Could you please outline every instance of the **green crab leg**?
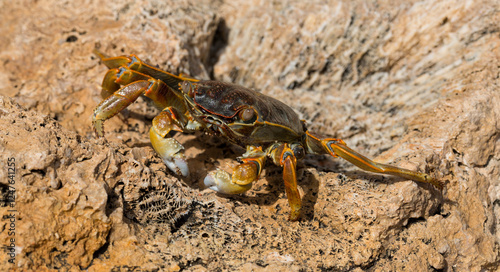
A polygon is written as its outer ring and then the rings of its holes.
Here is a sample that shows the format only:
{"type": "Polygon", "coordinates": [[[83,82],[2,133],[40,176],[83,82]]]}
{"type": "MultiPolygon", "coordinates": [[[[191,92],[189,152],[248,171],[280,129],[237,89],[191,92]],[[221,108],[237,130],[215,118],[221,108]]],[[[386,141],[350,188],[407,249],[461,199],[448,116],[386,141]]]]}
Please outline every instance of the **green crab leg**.
{"type": "Polygon", "coordinates": [[[311,143],[310,147],[318,146],[319,142],[324,150],[333,156],[338,156],[346,160],[364,170],[377,173],[387,174],[404,178],[419,182],[430,183],[442,191],[443,185],[438,181],[427,174],[393,166],[375,162],[371,160],[350,148],[345,143],[345,142],[339,139],[329,138],[321,140],[307,132],[308,141],[316,141],[316,143],[311,143]]]}
{"type": "Polygon", "coordinates": [[[221,169],[216,170],[211,172],[205,177],[204,182],[205,186],[220,193],[229,194],[239,194],[247,191],[252,187],[252,183],[258,179],[261,173],[262,168],[265,162],[266,154],[260,147],[248,146],[246,152],[241,159],[243,163],[235,167],[232,175],[221,169]]]}

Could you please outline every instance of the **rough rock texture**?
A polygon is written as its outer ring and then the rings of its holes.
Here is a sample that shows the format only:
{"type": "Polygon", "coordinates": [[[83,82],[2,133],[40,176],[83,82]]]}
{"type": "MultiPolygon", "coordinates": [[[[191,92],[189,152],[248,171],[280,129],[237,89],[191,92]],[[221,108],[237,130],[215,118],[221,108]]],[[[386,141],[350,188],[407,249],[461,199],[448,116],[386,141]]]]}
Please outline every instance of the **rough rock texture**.
{"type": "Polygon", "coordinates": [[[499,270],[500,210],[500,7],[497,1],[402,1],[398,2],[332,1],[223,1],[90,1],[83,3],[44,0],[38,1],[5,1],[0,4],[0,96],[0,190],[7,201],[1,209],[0,243],[5,250],[0,256],[0,269],[102,270],[273,271],[369,270],[374,271],[492,271],[499,270]],[[94,47],[110,55],[135,54],[165,70],[238,83],[282,100],[299,112],[312,129],[323,134],[344,139],[349,145],[376,160],[432,173],[446,184],[442,193],[425,184],[365,173],[341,160],[315,156],[308,157],[299,166],[299,184],[305,210],[299,222],[287,222],[289,210],[279,168],[269,165],[251,191],[240,196],[224,197],[202,187],[202,178],[217,166],[230,169],[241,150],[220,139],[200,134],[175,136],[185,145],[192,176],[182,179],[170,173],[152,149],[146,132],[157,111],[142,98],[122,114],[106,122],[106,140],[94,138],[89,117],[100,99],[100,85],[106,69],[91,53],[94,47]],[[12,157],[15,161],[15,176],[8,170],[12,157]]]}

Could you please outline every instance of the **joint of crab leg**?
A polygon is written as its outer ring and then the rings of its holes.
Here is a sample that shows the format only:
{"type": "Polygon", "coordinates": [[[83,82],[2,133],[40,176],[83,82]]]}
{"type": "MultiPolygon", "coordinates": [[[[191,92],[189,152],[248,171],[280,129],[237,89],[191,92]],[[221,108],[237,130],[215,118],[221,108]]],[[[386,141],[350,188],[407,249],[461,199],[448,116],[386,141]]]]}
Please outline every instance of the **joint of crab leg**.
{"type": "Polygon", "coordinates": [[[260,174],[262,168],[260,162],[251,158],[242,160],[245,162],[235,167],[233,173],[232,178],[232,182],[239,185],[246,185],[251,183],[257,180],[260,174]]]}
{"type": "Polygon", "coordinates": [[[189,170],[187,162],[183,151],[184,147],[176,140],[173,138],[163,138],[160,134],[156,132],[154,125],[150,130],[150,139],[153,147],[158,154],[169,169],[179,175],[185,176],[189,176],[189,170]]]}
{"type": "Polygon", "coordinates": [[[105,99],[112,95],[115,92],[120,89],[120,85],[127,85],[139,81],[151,79],[148,76],[136,71],[132,70],[126,66],[122,66],[118,68],[113,68],[108,70],[103,80],[102,85],[101,98],[105,99]]]}
{"type": "Polygon", "coordinates": [[[128,67],[124,66],[123,66],[119,68],[118,67],[118,72],[116,75],[117,79],[115,81],[116,83],[124,85],[137,81],[151,79],[151,77],[137,71],[133,70],[128,67]]]}
{"type": "Polygon", "coordinates": [[[142,62],[136,55],[132,54],[131,56],[130,54],[129,60],[130,58],[130,63],[127,65],[130,67],[134,67],[136,65],[140,67],[142,63],[142,62]]]}
{"type": "Polygon", "coordinates": [[[165,109],[161,112],[154,118],[152,123],[156,133],[164,139],[168,133],[173,130],[181,132],[183,131],[183,126],[177,117],[177,112],[172,108],[170,107],[165,109]]]}

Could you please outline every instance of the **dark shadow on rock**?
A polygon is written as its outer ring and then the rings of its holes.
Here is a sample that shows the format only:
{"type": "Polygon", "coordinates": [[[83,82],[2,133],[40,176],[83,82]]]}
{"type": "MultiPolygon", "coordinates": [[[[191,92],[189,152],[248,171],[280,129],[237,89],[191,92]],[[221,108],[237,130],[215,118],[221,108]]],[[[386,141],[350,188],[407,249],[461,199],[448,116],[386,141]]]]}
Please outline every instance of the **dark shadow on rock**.
{"type": "Polygon", "coordinates": [[[220,56],[225,52],[225,49],[228,45],[229,36],[230,30],[227,25],[224,18],[220,18],[210,48],[208,59],[206,64],[206,68],[211,79],[214,79],[214,75],[213,68],[219,60],[220,56]]]}
{"type": "Polygon", "coordinates": [[[298,182],[304,190],[304,194],[302,197],[302,207],[301,220],[312,221],[314,218],[314,207],[317,202],[319,191],[319,187],[320,183],[318,179],[310,172],[304,169],[304,174],[302,178],[298,182]]]}

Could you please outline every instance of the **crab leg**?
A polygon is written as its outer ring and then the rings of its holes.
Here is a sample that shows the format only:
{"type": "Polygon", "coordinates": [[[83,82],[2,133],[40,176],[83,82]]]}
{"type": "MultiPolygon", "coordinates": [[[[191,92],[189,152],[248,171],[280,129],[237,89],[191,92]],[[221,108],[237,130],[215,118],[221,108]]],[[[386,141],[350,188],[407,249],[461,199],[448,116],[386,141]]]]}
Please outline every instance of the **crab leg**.
{"type": "Polygon", "coordinates": [[[118,78],[117,74],[119,73],[119,69],[109,69],[106,74],[103,80],[102,85],[101,97],[104,99],[108,98],[110,96],[116,91],[120,88],[120,84],[116,83],[117,78],[118,78]]]}
{"type": "Polygon", "coordinates": [[[94,110],[93,118],[92,122],[95,131],[99,137],[104,137],[103,125],[104,121],[112,117],[124,109],[132,103],[142,94],[149,89],[153,82],[145,81],[139,81],[134,83],[127,85],[115,92],[107,98],[100,103],[94,110]]]}
{"type": "Polygon", "coordinates": [[[258,147],[248,146],[246,152],[241,159],[243,163],[235,167],[232,175],[221,169],[218,169],[209,173],[204,180],[204,184],[209,188],[218,192],[226,194],[239,194],[248,191],[252,186],[252,182],[256,181],[259,177],[263,166],[265,162],[266,154],[258,147]]]}
{"type": "Polygon", "coordinates": [[[113,57],[109,57],[103,54],[97,50],[94,50],[94,54],[96,54],[107,67],[111,69],[121,68],[125,67],[144,75],[148,75],[148,78],[153,78],[158,79],[162,81],[171,88],[177,89],[181,82],[186,81],[197,82],[198,80],[185,76],[181,75],[177,76],[175,75],[159,69],[148,64],[139,59],[136,55],[113,57]]]}
{"type": "Polygon", "coordinates": [[[295,221],[299,218],[301,210],[301,199],[300,194],[297,187],[296,166],[296,158],[288,143],[283,145],[277,149],[278,153],[281,150],[279,157],[280,158],[279,163],[283,168],[283,177],[285,188],[286,193],[291,210],[289,218],[290,221],[295,221]]]}
{"type": "Polygon", "coordinates": [[[373,172],[393,175],[412,180],[426,183],[430,183],[437,187],[437,188],[442,189],[442,185],[436,180],[427,174],[393,166],[385,164],[375,162],[362,155],[348,147],[342,140],[336,139],[326,139],[322,141],[324,145],[330,152],[335,154],[350,162],[360,168],[364,170],[373,172]]]}
{"type": "MultiPolygon", "coordinates": [[[[182,151],[184,148],[178,141],[172,138],[165,138],[171,130],[182,131],[187,121],[184,115],[179,115],[174,107],[168,107],[153,119],[153,125],[150,131],[150,137],[153,147],[170,169],[180,175],[187,176],[189,173],[186,161],[182,151]]],[[[168,87],[164,85],[161,81],[153,79],[137,81],[123,87],[101,102],[94,111],[93,120],[93,125],[96,132],[99,137],[104,136],[103,125],[104,121],[112,117],[124,109],[132,103],[142,94],[144,94],[149,97],[154,97],[159,96],[158,93],[163,92],[164,96],[160,96],[164,99],[157,99],[157,102],[168,102],[169,95],[163,90],[168,87]]],[[[131,75],[141,75],[137,73],[131,73],[131,75]]]]}
{"type": "Polygon", "coordinates": [[[131,63],[131,58],[123,56],[114,57],[110,57],[102,53],[96,49],[94,49],[93,52],[96,56],[97,55],[106,66],[111,69],[113,68],[117,68],[121,66],[127,66],[131,63]]]}
{"type": "Polygon", "coordinates": [[[101,94],[105,99],[94,109],[93,125],[98,137],[104,136],[103,125],[104,121],[114,116],[132,103],[142,94],[152,99],[158,107],[164,109],[158,116],[153,119],[153,125],[150,131],[150,138],[154,149],[158,153],[169,169],[180,175],[187,176],[189,172],[183,151],[184,147],[176,140],[166,136],[171,130],[182,131],[187,124],[190,129],[196,129],[201,126],[194,121],[189,121],[185,114],[186,108],[181,93],[173,90],[179,88],[178,83],[183,79],[157,69],[142,62],[135,56],[109,58],[95,50],[97,55],[109,69],[102,83],[103,90],[101,94]],[[152,75],[159,75],[178,85],[170,86],[159,79],[155,79],[152,75]],[[184,111],[180,115],[177,110],[184,111]],[[121,89],[119,85],[125,85],[121,89]]]}
{"type": "Polygon", "coordinates": [[[119,89],[120,89],[120,85],[127,85],[137,81],[153,79],[152,77],[146,75],[136,71],[132,70],[128,66],[124,66],[117,68],[109,69],[105,76],[103,80],[102,87],[102,91],[101,96],[105,99],[111,95],[119,89]]]}
{"type": "MultiPolygon", "coordinates": [[[[346,160],[360,168],[367,171],[392,175],[420,182],[431,183],[439,189],[443,188],[441,183],[427,174],[393,166],[375,162],[348,147],[343,140],[331,138],[321,140],[307,132],[308,140],[316,141],[316,148],[318,143],[320,143],[323,149],[333,156],[338,156],[346,160]]],[[[314,142],[310,144],[314,149],[314,142]]]]}

